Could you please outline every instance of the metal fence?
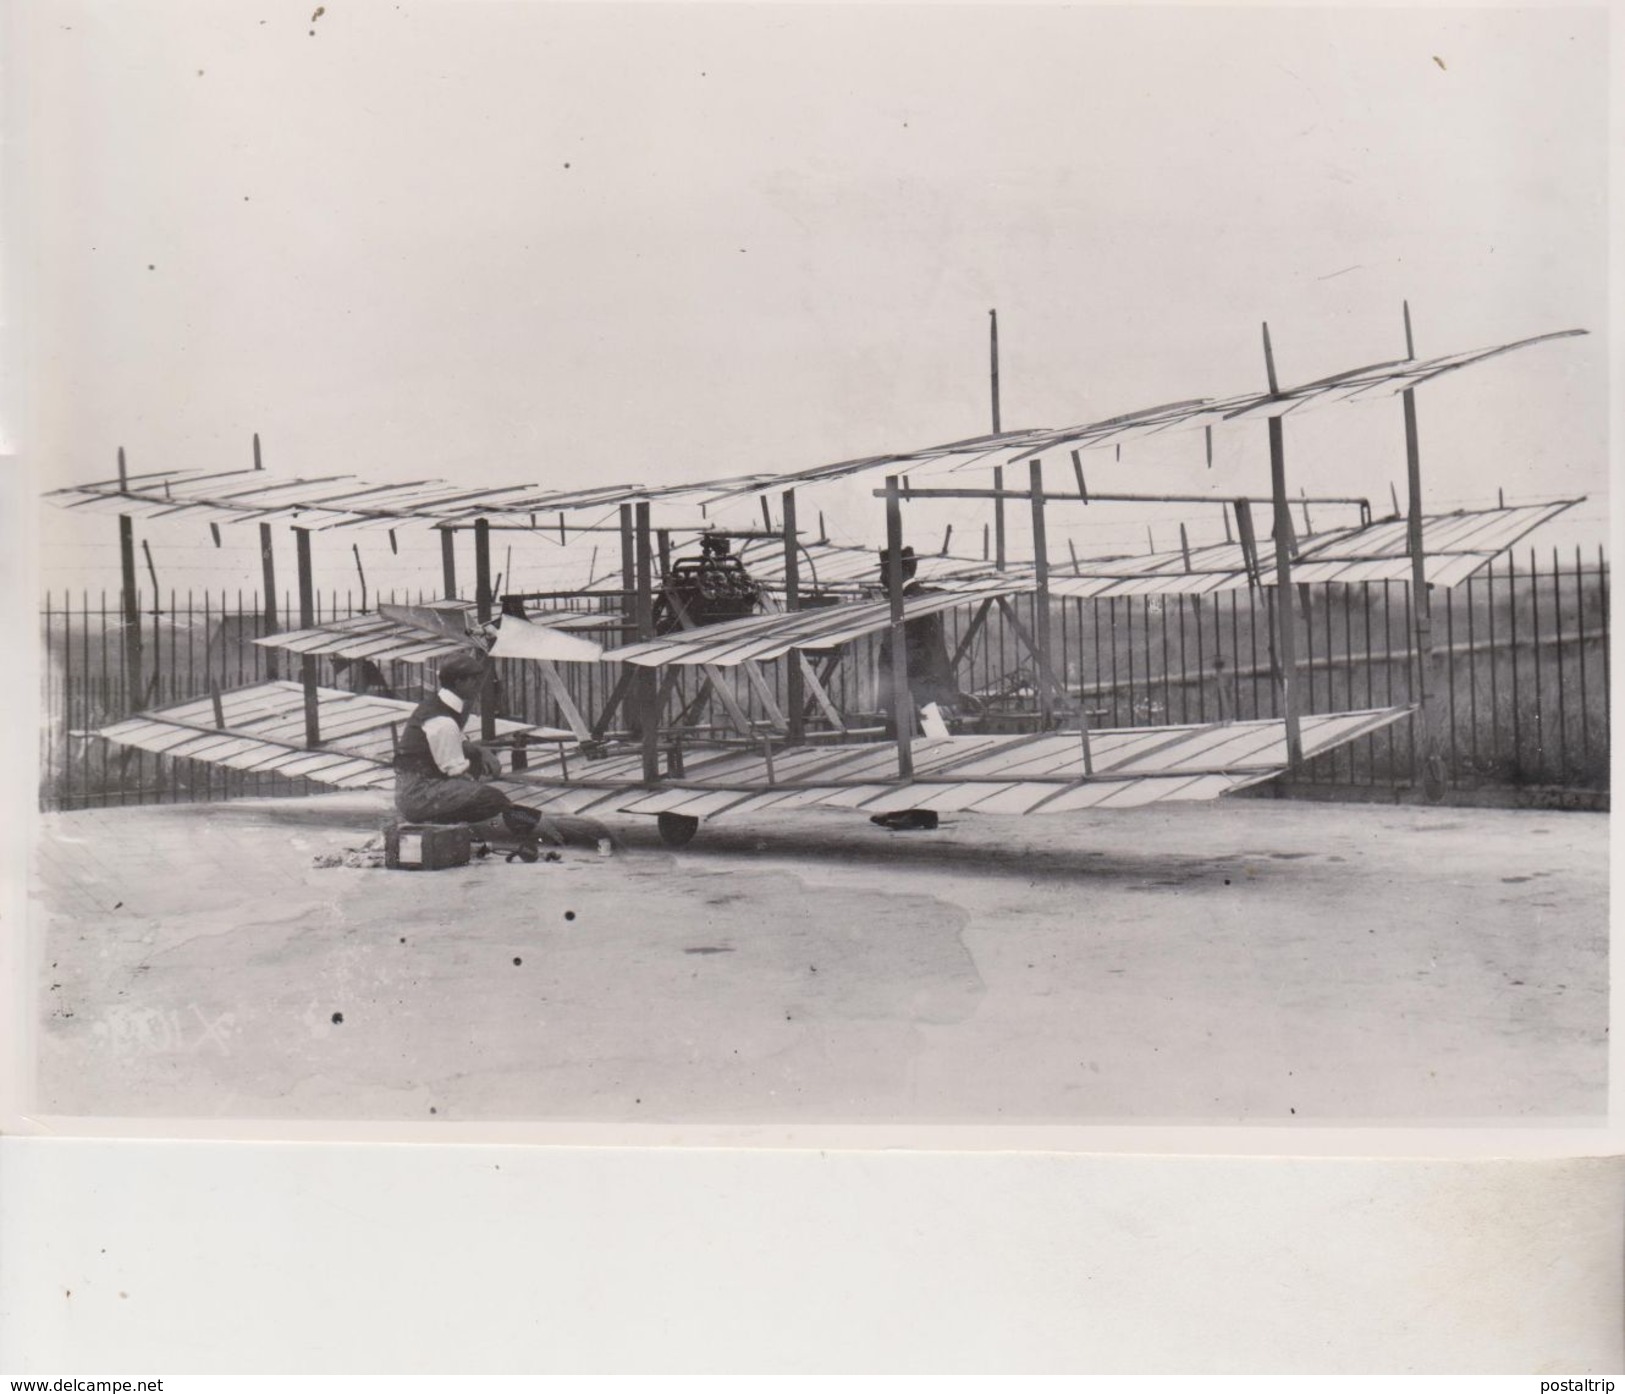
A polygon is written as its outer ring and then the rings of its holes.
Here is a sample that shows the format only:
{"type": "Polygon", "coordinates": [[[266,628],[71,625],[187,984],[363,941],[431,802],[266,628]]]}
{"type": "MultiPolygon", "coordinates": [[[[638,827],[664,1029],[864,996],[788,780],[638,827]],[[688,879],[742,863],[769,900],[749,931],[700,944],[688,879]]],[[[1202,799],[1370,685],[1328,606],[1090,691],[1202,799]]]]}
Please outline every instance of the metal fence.
{"type": "MultiPolygon", "coordinates": [[[[1406,795],[1422,786],[1427,751],[1436,752],[1440,778],[1456,794],[1564,790],[1606,795],[1609,779],[1608,564],[1600,552],[1589,561],[1579,551],[1570,556],[1529,554],[1526,564],[1509,555],[1463,585],[1431,591],[1431,662],[1427,663],[1426,700],[1418,717],[1306,763],[1294,783],[1406,795]]],[[[1058,637],[1068,682],[1099,724],[1114,726],[1275,717],[1282,711],[1273,642],[1275,591],[1067,604],[1058,637]]],[[[1419,703],[1424,689],[1408,583],[1296,585],[1293,595],[1299,710],[1315,713],[1419,703]]]]}
{"type": "MultiPolygon", "coordinates": [[[[1432,658],[1424,715],[1307,762],[1290,787],[1311,794],[1406,798],[1420,793],[1430,748],[1447,797],[1606,804],[1609,777],[1608,564],[1600,549],[1596,555],[1507,557],[1460,587],[1432,592],[1432,658]]],[[[62,808],[313,792],[304,781],[234,771],[112,746],[94,732],[134,710],[132,678],[145,708],[297,673],[297,661],[254,644],[267,624],[257,594],[138,597],[141,616],[139,651],[133,660],[119,597],[48,597],[42,612],[47,689],[42,740],[42,804],[62,808]]],[[[1273,645],[1275,592],[1242,590],[1207,596],[1052,602],[1051,647],[1053,671],[1098,727],[1192,723],[1279,716],[1281,696],[1273,645]]],[[[1318,712],[1414,703],[1423,689],[1408,584],[1294,586],[1300,710],[1318,712]]],[[[985,728],[1030,729],[1038,719],[1033,664],[1001,611],[994,610],[960,667],[961,686],[976,697],[985,728]]],[[[831,696],[856,728],[880,726],[877,639],[846,649],[827,674],[831,696]]],[[[499,664],[503,712],[537,723],[564,725],[564,717],[530,663],[499,664]]],[[[410,664],[370,670],[322,661],[321,682],[416,697],[424,675],[410,664]]],[[[621,675],[612,665],[560,665],[579,707],[599,712],[621,675]]],[[[318,623],[360,612],[350,593],[317,597],[318,623]]],[[[760,693],[741,682],[736,701],[753,717],[768,714],[760,693]]],[[[765,670],[765,690],[784,703],[783,664],[765,670]]],[[[724,726],[728,716],[711,696],[700,707],[701,720],[724,726]]],[[[955,645],[971,617],[962,610],[949,617],[948,638],[955,645]]],[[[676,700],[696,696],[702,677],[688,673],[676,700]]],[[[1024,625],[1034,621],[1029,599],[1016,605],[1024,625]]],[[[376,598],[421,604],[423,595],[376,598]]]]}

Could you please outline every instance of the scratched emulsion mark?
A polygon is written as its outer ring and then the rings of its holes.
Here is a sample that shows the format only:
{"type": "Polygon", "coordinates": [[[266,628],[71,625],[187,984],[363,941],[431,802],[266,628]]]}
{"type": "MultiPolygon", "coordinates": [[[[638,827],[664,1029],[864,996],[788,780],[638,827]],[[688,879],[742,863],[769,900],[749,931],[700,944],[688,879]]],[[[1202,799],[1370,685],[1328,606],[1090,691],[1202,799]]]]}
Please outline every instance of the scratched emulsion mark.
{"type": "Polygon", "coordinates": [[[191,1006],[192,1020],[178,1009],[162,1009],[120,1003],[108,1009],[91,1027],[92,1034],[117,1052],[170,1053],[194,1053],[211,1046],[222,1055],[231,1055],[231,1036],[236,1032],[238,1021],[236,1014],[230,1011],[209,1016],[195,1002],[191,1006]]]}
{"type": "MultiPolygon", "coordinates": [[[[312,14],[310,22],[313,26],[325,13],[325,6],[318,6],[312,14]]],[[[309,29],[310,36],[314,36],[316,32],[314,28],[309,29]]]]}
{"type": "Polygon", "coordinates": [[[1433,60],[1441,70],[1447,70],[1444,60],[1439,55],[1434,55],[1433,60]]]}

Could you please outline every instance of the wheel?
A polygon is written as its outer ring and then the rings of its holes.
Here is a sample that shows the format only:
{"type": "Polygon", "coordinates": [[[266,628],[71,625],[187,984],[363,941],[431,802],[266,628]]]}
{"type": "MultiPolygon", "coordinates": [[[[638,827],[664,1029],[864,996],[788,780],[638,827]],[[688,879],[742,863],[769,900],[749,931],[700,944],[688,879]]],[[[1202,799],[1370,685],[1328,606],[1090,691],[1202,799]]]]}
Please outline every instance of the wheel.
{"type": "Polygon", "coordinates": [[[668,847],[679,848],[688,844],[696,834],[699,824],[699,819],[692,816],[666,812],[657,814],[657,825],[662,842],[668,847]]]}

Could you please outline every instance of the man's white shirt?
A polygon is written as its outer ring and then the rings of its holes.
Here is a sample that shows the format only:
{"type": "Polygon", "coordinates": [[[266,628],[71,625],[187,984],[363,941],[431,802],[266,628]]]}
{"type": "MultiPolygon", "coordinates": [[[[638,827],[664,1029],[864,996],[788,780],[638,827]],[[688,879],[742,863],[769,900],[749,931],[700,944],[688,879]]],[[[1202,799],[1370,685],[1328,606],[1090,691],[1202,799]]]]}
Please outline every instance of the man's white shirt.
{"type": "MultiPolygon", "coordinates": [[[[469,773],[470,763],[464,753],[462,733],[455,720],[448,716],[437,714],[424,721],[422,728],[435,762],[442,772],[450,778],[469,773]]],[[[462,713],[464,705],[462,699],[448,689],[440,688],[437,693],[437,699],[458,713],[462,713]]]]}

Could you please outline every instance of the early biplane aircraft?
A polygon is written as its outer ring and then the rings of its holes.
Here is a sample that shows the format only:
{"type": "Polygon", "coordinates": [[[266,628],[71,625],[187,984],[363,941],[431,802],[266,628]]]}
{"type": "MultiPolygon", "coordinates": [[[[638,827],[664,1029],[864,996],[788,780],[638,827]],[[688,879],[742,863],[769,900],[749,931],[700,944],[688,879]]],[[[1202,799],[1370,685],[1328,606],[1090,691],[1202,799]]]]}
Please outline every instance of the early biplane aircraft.
{"type": "Polygon", "coordinates": [[[1408,356],[1281,389],[1265,329],[1268,391],[1223,399],[1196,399],[1063,429],[1003,431],[907,454],[864,458],[784,475],[753,475],[678,487],[543,491],[527,485],[477,491],[447,484],[368,485],[349,477],[267,483],[263,472],[159,473],[55,491],[56,503],[121,514],[128,593],[134,594],[130,518],[180,516],[221,524],[257,520],[271,596],[269,523],[292,522],[300,558],[301,626],[257,641],[300,657],[300,677],[135,714],[102,730],[107,739],[170,755],[303,777],[339,787],[387,787],[395,735],[413,703],[375,692],[346,692],[318,684],[319,661],[426,664],[471,647],[503,662],[533,664],[561,722],[550,727],[502,716],[494,662],[481,709],[481,741],[508,754],[499,784],[515,801],[553,814],[654,814],[668,843],[684,844],[704,819],[809,809],[849,810],[873,816],[959,812],[1026,815],[1212,799],[1264,781],[1412,714],[1411,704],[1313,715],[1301,712],[1291,605],[1273,606],[1276,718],[1101,729],[1050,663],[1052,599],[1196,595],[1307,582],[1407,581],[1420,653],[1428,651],[1428,587],[1455,585],[1578,499],[1426,516],[1422,503],[1414,389],[1445,374],[1579,329],[1425,361],[1408,356]],[[1359,507],[1359,522],[1299,537],[1287,494],[1283,418],[1324,404],[1396,394],[1406,423],[1409,508],[1376,520],[1366,499],[1318,500],[1359,507]],[[1256,496],[1090,494],[1080,452],[1185,428],[1217,428],[1261,418],[1269,424],[1270,492],[1256,496]],[[448,599],[317,625],[311,604],[310,535],[415,522],[441,529],[448,599]],[[932,711],[916,722],[909,662],[911,627],[958,609],[970,612],[948,664],[962,664],[994,611],[1018,638],[1031,674],[1031,709],[1021,729],[980,729],[973,710],[949,724],[932,711]],[[1138,500],[1224,507],[1227,541],[1152,554],[1052,562],[1046,542],[1049,511],[1057,506],[1138,500]],[[571,513],[618,507],[622,584],[499,596],[490,579],[490,529],[569,531],[571,513]],[[807,536],[797,527],[797,490],[866,474],[879,478],[885,508],[886,574],[877,577],[876,552],[807,536]],[[922,498],[991,503],[999,542],[996,556],[920,558],[922,586],[904,574],[903,507],[922,498]],[[874,635],[884,640],[883,706],[899,720],[843,709],[829,679],[845,656],[874,635]],[[756,496],[763,500],[764,528],[727,530],[709,522],[653,527],[650,507],[709,505],[756,496]],[[473,602],[456,599],[452,537],[460,530],[474,533],[478,584],[473,602]],[[590,665],[612,677],[597,712],[587,712],[568,665],[590,665]],[[1006,507],[1028,511],[1032,556],[1005,556],[1006,507]],[[945,483],[973,468],[992,468],[990,488],[945,483]],[[1252,520],[1255,503],[1272,511],[1267,555],[1252,520]],[[696,538],[700,555],[671,560],[673,538],[696,538]],[[781,493],[782,525],[772,528],[766,498],[781,493]],[[1025,464],[1025,487],[1006,486],[1005,468],[1025,464]]]}

